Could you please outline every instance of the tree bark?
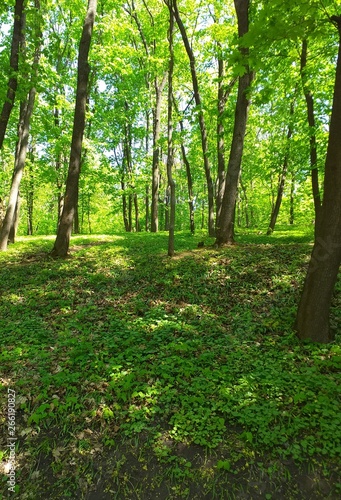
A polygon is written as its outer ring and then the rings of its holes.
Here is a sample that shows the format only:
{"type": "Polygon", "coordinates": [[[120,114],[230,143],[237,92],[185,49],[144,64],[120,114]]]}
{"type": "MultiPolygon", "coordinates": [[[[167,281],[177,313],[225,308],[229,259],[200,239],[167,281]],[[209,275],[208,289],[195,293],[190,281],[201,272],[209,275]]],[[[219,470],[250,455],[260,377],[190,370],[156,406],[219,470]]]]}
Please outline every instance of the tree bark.
{"type": "Polygon", "coordinates": [[[175,192],[175,183],[172,172],[174,163],[173,129],[173,83],[174,61],[174,52],[173,41],[174,27],[173,0],[169,0],[168,4],[169,10],[169,57],[168,80],[168,121],[167,132],[168,130],[167,139],[167,173],[168,183],[170,190],[170,203],[169,226],[168,251],[168,256],[172,257],[174,255],[175,247],[175,207],[176,203],[175,192]]]}
{"type": "Polygon", "coordinates": [[[139,215],[138,198],[136,193],[135,192],[133,197],[134,199],[135,221],[135,230],[136,232],[140,232],[140,226],[139,215]]]}
{"type": "Polygon", "coordinates": [[[310,140],[310,160],[311,172],[312,188],[315,213],[315,231],[318,226],[321,213],[321,200],[318,175],[317,154],[317,145],[315,127],[314,98],[306,83],[307,45],[307,40],[303,40],[302,44],[301,59],[300,71],[303,89],[307,107],[307,116],[309,128],[310,140]]]}
{"type": "MultiPolygon", "coordinates": [[[[19,190],[27,155],[31,119],[34,107],[36,95],[36,87],[33,85],[29,92],[26,100],[20,104],[20,115],[18,129],[18,139],[15,156],[15,163],[10,192],[8,204],[0,235],[0,250],[6,252],[9,240],[14,243],[18,221],[15,220],[15,216],[18,215],[19,203],[18,197],[19,195],[19,190]]],[[[41,33],[37,32],[38,39],[33,62],[33,71],[32,75],[33,79],[37,76],[39,62],[41,51],[41,33]]],[[[38,7],[39,9],[39,2],[37,2],[38,7]]]]}
{"type": "Polygon", "coordinates": [[[329,131],[329,136],[325,166],[324,191],[320,222],[316,232],[314,245],[297,314],[295,327],[299,338],[303,340],[308,339],[317,342],[326,343],[332,340],[334,335],[330,328],[329,318],[332,295],[337,278],[341,261],[341,143],[340,139],[341,121],[341,16],[332,16],[332,20],[338,28],[340,38],[332,110],[329,131]]]}
{"type": "MultiPolygon", "coordinates": [[[[150,224],[149,220],[150,220],[149,198],[149,184],[147,183],[145,187],[145,228],[146,232],[148,232],[150,228],[150,224]]],[[[146,157],[148,160],[149,152],[149,131],[150,123],[149,110],[147,110],[146,113],[146,128],[145,147],[146,157]]]]}
{"type": "Polygon", "coordinates": [[[25,11],[24,8],[25,0],[16,0],[14,11],[14,21],[11,47],[10,62],[10,69],[11,73],[7,87],[7,94],[5,102],[4,102],[0,118],[0,149],[2,149],[4,139],[8,123],[12,109],[13,109],[18,83],[19,57],[21,45],[23,44],[24,36],[25,11]]]}
{"type": "Polygon", "coordinates": [[[272,212],[269,226],[267,231],[267,235],[271,235],[273,233],[275,226],[279,213],[282,201],[284,189],[285,182],[288,169],[289,160],[290,152],[290,141],[292,136],[293,130],[294,101],[292,101],[290,108],[290,113],[288,130],[286,138],[285,152],[284,157],[282,169],[280,176],[277,193],[276,201],[272,212]]]}
{"type": "MultiPolygon", "coordinates": [[[[186,170],[187,183],[188,195],[189,215],[190,229],[191,234],[195,234],[194,202],[193,181],[192,177],[190,164],[188,160],[184,143],[183,139],[181,137],[181,151],[183,162],[185,166],[186,170]]],[[[183,137],[184,130],[184,126],[182,118],[179,118],[179,122],[181,134],[183,137]]],[[[175,112],[179,115],[179,112],[174,96],[172,98],[175,112]]]]}
{"type": "Polygon", "coordinates": [[[293,172],[291,177],[290,196],[290,207],[289,224],[292,225],[294,224],[294,213],[295,215],[294,207],[295,195],[294,197],[295,191],[295,176],[293,172]]]}
{"type": "Polygon", "coordinates": [[[150,219],[149,210],[149,185],[147,184],[145,188],[145,207],[146,211],[145,212],[145,219],[146,217],[145,224],[145,229],[147,233],[149,230],[149,217],[150,219]]]}
{"type": "MultiPolygon", "coordinates": [[[[216,228],[218,228],[220,219],[224,193],[225,189],[226,165],[225,159],[224,120],[224,115],[227,99],[237,79],[235,77],[230,83],[226,90],[223,85],[223,80],[225,72],[224,69],[224,61],[220,53],[218,60],[218,89],[217,112],[217,167],[218,165],[217,177],[216,212],[216,228]]],[[[221,47],[218,43],[218,50],[221,52],[221,47]]]]}
{"type": "MultiPolygon", "coordinates": [[[[234,244],[234,219],[238,185],[244,145],[248,112],[250,101],[248,93],[254,74],[250,69],[246,61],[245,73],[239,77],[237,99],[235,113],[233,136],[225,182],[225,188],[216,240],[216,245],[230,244],[234,244]]],[[[249,22],[249,0],[235,0],[234,2],[238,21],[238,34],[240,38],[248,32],[249,22]]],[[[240,51],[243,58],[247,58],[249,54],[249,49],[240,47],[240,51]]]]}
{"type": "Polygon", "coordinates": [[[15,243],[18,228],[19,224],[20,209],[21,203],[20,192],[18,192],[17,200],[14,212],[11,226],[8,237],[8,243],[15,243]]]}
{"type": "Polygon", "coordinates": [[[69,166],[62,217],[61,218],[55,243],[51,253],[53,256],[64,257],[68,254],[73,221],[78,201],[79,180],[81,163],[82,144],[85,126],[85,117],[88,89],[88,85],[90,69],[88,59],[97,5],[97,0],[88,0],[88,6],[83,28],[79,47],[78,62],[78,74],[74,120],[71,147],[69,166]]]}
{"type": "Polygon", "coordinates": [[[215,236],[214,205],[214,190],[209,161],[208,137],[204,115],[197,74],[195,57],[187,35],[186,29],[181,19],[176,0],[173,0],[173,12],[182,37],[185,48],[190,62],[190,66],[195,102],[198,110],[199,122],[204,168],[206,178],[208,195],[208,231],[210,236],[215,236]]]}
{"type": "Polygon", "coordinates": [[[122,195],[122,212],[125,229],[126,232],[129,232],[128,211],[127,210],[127,197],[125,193],[125,184],[123,174],[122,175],[121,181],[122,195]]]}
{"type": "Polygon", "coordinates": [[[167,73],[165,73],[161,82],[159,83],[156,77],[154,83],[156,100],[155,101],[155,108],[153,111],[153,149],[152,172],[151,219],[151,232],[158,232],[158,212],[159,190],[159,167],[160,149],[159,145],[160,133],[160,129],[161,121],[160,123],[161,113],[162,95],[167,79],[167,73]]]}
{"type": "Polygon", "coordinates": [[[34,196],[35,190],[34,177],[32,165],[35,159],[33,147],[29,152],[29,158],[30,160],[28,166],[28,179],[26,195],[27,213],[27,235],[33,235],[33,223],[34,201],[34,196]]]}

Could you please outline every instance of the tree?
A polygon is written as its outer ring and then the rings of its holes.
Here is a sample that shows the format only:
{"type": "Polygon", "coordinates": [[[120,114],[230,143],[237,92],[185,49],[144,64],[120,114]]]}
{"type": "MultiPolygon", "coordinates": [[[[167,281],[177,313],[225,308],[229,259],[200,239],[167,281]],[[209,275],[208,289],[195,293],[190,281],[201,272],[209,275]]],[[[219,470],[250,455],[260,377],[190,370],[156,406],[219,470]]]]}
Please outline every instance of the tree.
{"type": "MultiPolygon", "coordinates": [[[[152,108],[153,122],[153,146],[152,169],[152,182],[151,205],[151,232],[157,232],[159,224],[158,217],[159,189],[159,185],[160,173],[159,169],[160,159],[160,145],[159,145],[161,130],[161,116],[162,96],[167,80],[167,71],[163,71],[162,77],[159,76],[157,71],[153,68],[152,72],[148,71],[145,76],[145,82],[148,91],[151,86],[151,74],[154,74],[153,81],[155,100],[152,108]]],[[[135,22],[138,29],[145,52],[148,63],[150,59],[155,60],[157,53],[157,47],[160,42],[154,33],[150,42],[146,36],[135,6],[134,0],[131,0],[131,6],[128,1],[128,7],[127,11],[135,22]]],[[[148,16],[148,23],[153,29],[153,33],[155,29],[155,22],[153,13],[144,0],[143,4],[148,16]]]]}
{"type": "Polygon", "coordinates": [[[293,132],[294,101],[293,99],[290,106],[290,112],[288,128],[286,139],[285,149],[282,170],[280,174],[278,187],[276,201],[273,208],[268,229],[267,231],[267,235],[271,235],[274,230],[281,205],[283,196],[285,182],[288,170],[289,159],[290,155],[290,143],[293,132]]]}
{"type": "MultiPolygon", "coordinates": [[[[235,111],[235,115],[233,135],[225,183],[225,188],[220,217],[217,224],[217,233],[216,244],[220,245],[234,243],[234,220],[236,199],[241,166],[246,129],[248,110],[250,102],[249,93],[254,74],[250,68],[248,59],[249,51],[247,47],[240,46],[240,52],[244,66],[243,73],[239,78],[238,87],[238,93],[235,111]]],[[[248,33],[249,25],[249,0],[235,0],[235,7],[238,20],[238,34],[240,39],[248,33]]]]}
{"type": "Polygon", "coordinates": [[[209,161],[208,137],[199,85],[197,74],[196,63],[194,53],[190,44],[185,27],[180,16],[180,15],[176,0],[173,0],[173,12],[182,37],[185,48],[189,59],[192,82],[195,101],[198,111],[199,122],[201,137],[201,142],[205,175],[207,184],[208,196],[208,231],[210,236],[214,236],[215,232],[214,215],[214,190],[209,161]]]}
{"type": "Polygon", "coordinates": [[[173,83],[174,61],[173,33],[174,31],[174,17],[172,7],[172,0],[168,0],[167,4],[169,9],[169,58],[168,81],[168,124],[167,131],[168,129],[167,140],[167,174],[168,184],[170,188],[170,206],[169,227],[168,256],[172,257],[174,254],[174,244],[175,222],[175,183],[172,172],[174,161],[173,134],[173,83]]]}
{"type": "MultiPolygon", "coordinates": [[[[21,104],[20,109],[20,115],[18,129],[18,138],[15,156],[15,162],[10,191],[8,204],[5,217],[2,226],[0,237],[0,250],[3,251],[7,250],[8,241],[14,242],[15,238],[18,221],[19,199],[19,189],[26,161],[29,140],[30,124],[35,102],[36,94],[36,80],[41,50],[41,33],[39,27],[36,41],[37,45],[34,56],[32,76],[32,85],[29,91],[28,96],[21,104]]],[[[35,0],[37,11],[40,7],[39,0],[35,0]]]]}
{"type": "Polygon", "coordinates": [[[316,231],[314,245],[310,260],[296,319],[296,329],[300,340],[309,339],[317,342],[326,343],[332,340],[333,336],[329,322],[329,314],[332,296],[341,261],[341,143],[340,139],[341,119],[341,16],[333,16],[331,19],[339,31],[339,46],[335,80],[333,102],[330,122],[328,146],[325,165],[324,192],[320,221],[316,231]]]}
{"type": "Polygon", "coordinates": [[[73,221],[78,201],[79,178],[80,174],[83,136],[85,128],[85,116],[86,112],[90,67],[88,61],[90,47],[97,5],[97,0],[88,0],[88,5],[79,46],[78,63],[78,72],[76,96],[73,130],[68,175],[66,184],[65,199],[64,205],[55,243],[51,253],[54,256],[65,257],[68,253],[73,221]]]}
{"type": "Polygon", "coordinates": [[[321,199],[319,187],[317,156],[316,124],[314,106],[314,97],[307,84],[307,76],[306,72],[307,60],[308,43],[305,38],[302,43],[302,46],[300,62],[300,71],[304,95],[305,97],[307,109],[307,118],[309,127],[310,145],[310,160],[311,170],[312,188],[315,212],[315,227],[318,227],[321,209],[321,199]]]}
{"type": "Polygon", "coordinates": [[[24,8],[25,0],[16,0],[14,11],[14,17],[12,41],[11,45],[10,64],[11,74],[8,83],[7,95],[2,110],[0,118],[0,149],[2,148],[7,126],[13,106],[18,85],[18,77],[19,63],[20,47],[23,45],[24,35],[25,9],[24,8]]]}

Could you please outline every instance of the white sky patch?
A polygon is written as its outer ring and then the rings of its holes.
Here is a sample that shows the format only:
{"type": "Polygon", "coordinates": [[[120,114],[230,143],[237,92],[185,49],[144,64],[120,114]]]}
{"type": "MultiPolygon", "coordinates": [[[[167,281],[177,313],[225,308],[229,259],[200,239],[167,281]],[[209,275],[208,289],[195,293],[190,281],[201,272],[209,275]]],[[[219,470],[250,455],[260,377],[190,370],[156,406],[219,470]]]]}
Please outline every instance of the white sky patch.
{"type": "Polygon", "coordinates": [[[107,88],[107,86],[106,84],[103,80],[99,80],[97,83],[99,92],[105,92],[107,88]]]}

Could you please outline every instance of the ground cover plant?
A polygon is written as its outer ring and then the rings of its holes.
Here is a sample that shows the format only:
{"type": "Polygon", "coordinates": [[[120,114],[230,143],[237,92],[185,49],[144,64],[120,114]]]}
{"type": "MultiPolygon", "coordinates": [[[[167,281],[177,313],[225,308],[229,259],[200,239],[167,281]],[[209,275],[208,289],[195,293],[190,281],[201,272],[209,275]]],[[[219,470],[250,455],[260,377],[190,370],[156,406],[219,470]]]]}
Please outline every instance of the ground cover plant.
{"type": "Polygon", "coordinates": [[[113,499],[195,498],[337,499],[341,492],[339,459],[341,450],[340,381],[341,355],[339,329],[341,322],[341,284],[338,280],[333,302],[331,324],[336,332],[336,342],[325,345],[298,342],[292,328],[299,296],[311,249],[312,233],[282,228],[270,237],[251,232],[238,235],[238,246],[216,249],[207,237],[203,248],[197,247],[202,235],[177,234],[176,255],[171,259],[166,256],[167,233],[78,236],[72,239],[71,256],[65,260],[51,258],[52,239],[47,237],[24,238],[0,258],[1,291],[0,308],[1,423],[2,491],[7,497],[7,389],[12,388],[16,394],[16,497],[24,499],[49,498],[113,499]]]}

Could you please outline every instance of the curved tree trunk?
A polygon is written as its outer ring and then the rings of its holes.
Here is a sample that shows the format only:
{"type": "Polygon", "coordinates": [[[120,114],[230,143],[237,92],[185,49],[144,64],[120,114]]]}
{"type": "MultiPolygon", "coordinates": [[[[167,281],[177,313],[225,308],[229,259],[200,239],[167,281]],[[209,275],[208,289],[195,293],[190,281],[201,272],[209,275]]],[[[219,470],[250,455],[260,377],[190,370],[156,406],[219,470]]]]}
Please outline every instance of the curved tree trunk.
{"type": "MultiPolygon", "coordinates": [[[[236,105],[233,135],[231,147],[225,182],[225,188],[220,217],[218,222],[216,244],[218,245],[234,243],[234,224],[235,208],[240,171],[246,130],[248,112],[250,101],[248,95],[248,91],[253,79],[254,74],[246,65],[244,74],[239,77],[238,92],[236,105]]],[[[238,21],[238,34],[240,38],[248,32],[249,22],[249,0],[234,0],[238,21]]],[[[247,58],[249,52],[248,48],[241,47],[240,51],[243,57],[247,58]]]]}
{"type": "Polygon", "coordinates": [[[16,0],[14,12],[14,22],[11,48],[10,63],[11,75],[9,79],[6,99],[1,112],[0,121],[0,149],[2,148],[7,126],[13,107],[18,84],[18,80],[19,58],[20,48],[23,43],[24,37],[24,27],[25,17],[24,8],[25,0],[16,0]]]}
{"type": "Polygon", "coordinates": [[[306,80],[307,48],[307,40],[303,40],[302,45],[300,70],[303,89],[307,107],[307,114],[308,124],[310,128],[310,158],[311,172],[312,188],[315,212],[315,231],[318,226],[321,213],[321,199],[319,185],[317,159],[317,147],[315,125],[314,100],[311,92],[307,86],[306,80]]]}
{"type": "Polygon", "coordinates": [[[97,0],[88,0],[88,8],[84,23],[79,47],[78,62],[78,73],[76,99],[71,149],[69,166],[63,210],[55,243],[51,253],[55,256],[64,257],[68,252],[73,222],[78,201],[79,178],[80,174],[82,146],[85,123],[85,115],[86,109],[90,68],[88,62],[88,57],[96,12],[97,4],[97,0]]]}
{"type": "MultiPolygon", "coordinates": [[[[195,233],[194,205],[193,181],[190,164],[188,160],[184,143],[181,137],[181,150],[183,162],[185,166],[186,170],[187,185],[188,193],[189,215],[190,223],[190,227],[191,235],[195,233]]],[[[180,127],[181,135],[182,136],[184,132],[184,126],[183,119],[179,116],[179,123],[180,127]]],[[[173,103],[175,112],[179,115],[179,111],[174,96],[172,96],[173,103]]]]}
{"type": "Polygon", "coordinates": [[[195,103],[198,109],[199,123],[201,138],[203,158],[204,168],[206,178],[208,194],[208,231],[210,236],[215,236],[214,211],[214,190],[213,181],[211,175],[208,153],[208,139],[207,132],[200,93],[199,90],[199,86],[196,69],[195,57],[192,49],[190,45],[185,27],[181,19],[177,5],[176,0],[173,0],[173,12],[182,37],[185,48],[190,62],[190,66],[195,103]]]}
{"type": "Polygon", "coordinates": [[[284,158],[278,186],[277,193],[276,201],[273,208],[268,229],[267,231],[267,235],[271,235],[273,232],[276,224],[280,209],[282,201],[285,183],[288,170],[290,150],[290,142],[293,132],[294,101],[292,101],[290,108],[290,113],[288,129],[286,140],[284,158]]]}
{"type": "Polygon", "coordinates": [[[324,192],[320,222],[315,235],[315,241],[299,306],[295,325],[300,339],[309,339],[313,341],[324,343],[331,341],[333,337],[329,323],[329,317],[332,295],[337,278],[341,261],[341,143],[340,139],[341,121],[341,17],[333,16],[332,20],[337,25],[340,36],[340,41],[336,72],[333,102],[329,133],[329,137],[325,167],[324,192]]]}

